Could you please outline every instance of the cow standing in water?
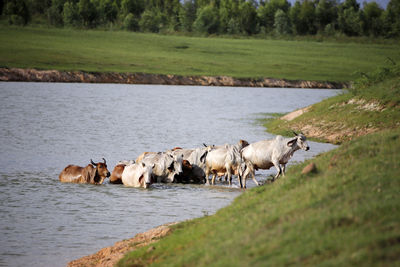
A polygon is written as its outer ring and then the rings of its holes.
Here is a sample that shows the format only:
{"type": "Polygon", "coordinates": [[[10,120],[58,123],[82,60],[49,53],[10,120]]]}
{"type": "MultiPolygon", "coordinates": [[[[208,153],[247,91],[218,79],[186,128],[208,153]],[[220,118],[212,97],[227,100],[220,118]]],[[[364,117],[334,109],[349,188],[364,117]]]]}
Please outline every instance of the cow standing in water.
{"type": "Polygon", "coordinates": [[[85,167],[81,167],[76,165],[69,165],[63,169],[59,176],[59,179],[61,182],[78,183],[102,184],[104,182],[105,178],[110,176],[110,172],[108,171],[105,159],[103,157],[103,163],[99,162],[100,163],[95,163],[90,159],[91,164],[89,164],[85,167]]]}
{"type": "Polygon", "coordinates": [[[242,157],[245,162],[250,162],[250,168],[246,169],[243,179],[244,187],[246,184],[246,178],[250,173],[255,181],[255,170],[262,169],[268,169],[273,166],[276,168],[277,172],[273,179],[273,181],[281,175],[284,175],[286,170],[286,165],[296,151],[300,149],[307,151],[311,148],[307,144],[306,138],[303,133],[298,134],[294,132],[295,137],[289,138],[285,138],[279,135],[273,139],[260,141],[246,146],[242,151],[242,157]]]}

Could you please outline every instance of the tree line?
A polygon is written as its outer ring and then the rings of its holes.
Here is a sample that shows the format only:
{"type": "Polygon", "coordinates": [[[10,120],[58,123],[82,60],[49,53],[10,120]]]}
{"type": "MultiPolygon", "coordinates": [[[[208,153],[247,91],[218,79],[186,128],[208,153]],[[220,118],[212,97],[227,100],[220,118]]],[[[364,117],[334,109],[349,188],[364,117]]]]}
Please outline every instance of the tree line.
{"type": "Polygon", "coordinates": [[[273,35],[313,35],[317,34],[332,35],[339,33],[349,36],[381,36],[389,38],[400,36],[400,0],[390,0],[385,10],[375,2],[364,3],[363,7],[355,0],[346,0],[342,3],[338,0],[305,0],[297,1],[292,5],[286,0],[251,1],[241,0],[134,0],[0,0],[0,13],[3,20],[7,20],[8,24],[25,25],[30,23],[33,18],[44,18],[45,23],[58,27],[92,28],[103,27],[110,27],[143,32],[184,32],[200,34],[209,34],[254,35],[258,34],[273,35]]]}

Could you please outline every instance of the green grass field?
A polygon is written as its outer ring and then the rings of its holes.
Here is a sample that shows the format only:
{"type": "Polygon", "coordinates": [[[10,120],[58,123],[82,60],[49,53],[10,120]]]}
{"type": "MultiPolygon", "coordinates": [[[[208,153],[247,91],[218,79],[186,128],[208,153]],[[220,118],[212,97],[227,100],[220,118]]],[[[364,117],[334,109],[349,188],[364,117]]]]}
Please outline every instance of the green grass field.
{"type": "Polygon", "coordinates": [[[37,27],[13,27],[0,25],[0,66],[9,67],[67,70],[97,71],[102,72],[140,72],[156,74],[201,75],[242,77],[255,78],[263,77],[282,78],[294,80],[341,81],[349,81],[354,79],[355,70],[366,72],[386,63],[388,57],[400,62],[400,44],[387,44],[298,41],[247,39],[211,38],[187,37],[137,33],[121,31],[77,30],[37,27]]]}

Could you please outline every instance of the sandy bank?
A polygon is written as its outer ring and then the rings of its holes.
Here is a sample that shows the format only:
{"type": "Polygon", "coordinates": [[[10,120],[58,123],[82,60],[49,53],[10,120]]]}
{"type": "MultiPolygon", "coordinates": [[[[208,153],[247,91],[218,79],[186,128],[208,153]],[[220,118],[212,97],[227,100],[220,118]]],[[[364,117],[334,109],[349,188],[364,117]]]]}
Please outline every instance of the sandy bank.
{"type": "Polygon", "coordinates": [[[134,73],[96,72],[68,71],[46,70],[11,68],[0,68],[0,81],[40,82],[55,82],[78,83],[110,83],[133,84],[149,84],[172,85],[189,85],[212,86],[258,87],[271,87],[294,88],[308,88],[339,89],[348,87],[348,83],[334,82],[329,82],[307,81],[278,79],[266,78],[255,79],[249,78],[235,78],[224,76],[190,76],[168,75],[156,74],[134,73]]]}
{"type": "Polygon", "coordinates": [[[86,256],[68,263],[68,267],[85,267],[89,266],[96,267],[111,267],[115,265],[126,253],[155,242],[161,238],[169,234],[173,230],[169,227],[177,223],[170,223],[152,229],[146,232],[137,234],[136,236],[130,239],[117,242],[113,246],[104,248],[100,250],[94,254],[86,256]]]}

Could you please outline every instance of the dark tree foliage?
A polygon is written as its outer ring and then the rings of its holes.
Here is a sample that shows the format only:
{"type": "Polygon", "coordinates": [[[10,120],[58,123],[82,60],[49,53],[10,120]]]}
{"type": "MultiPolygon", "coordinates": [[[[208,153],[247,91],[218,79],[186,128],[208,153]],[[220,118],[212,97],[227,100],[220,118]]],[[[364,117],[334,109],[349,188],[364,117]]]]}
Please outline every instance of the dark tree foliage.
{"type": "Polygon", "coordinates": [[[391,0],[388,4],[386,11],[384,14],[383,19],[384,23],[383,28],[384,26],[384,32],[387,37],[400,37],[400,0],[391,0]]]}
{"type": "Polygon", "coordinates": [[[9,24],[22,25],[26,25],[30,21],[31,17],[27,2],[24,0],[9,0],[4,2],[4,14],[8,19],[9,24]]]}
{"type": "Polygon", "coordinates": [[[182,7],[180,10],[179,16],[179,20],[181,27],[183,31],[192,32],[193,26],[196,16],[196,10],[197,10],[195,1],[193,0],[185,0],[182,5],[182,7]]]}
{"type": "Polygon", "coordinates": [[[312,35],[316,34],[333,35],[338,33],[350,36],[369,36],[400,37],[400,0],[391,0],[385,10],[375,2],[368,2],[361,5],[355,0],[297,0],[292,6],[288,0],[131,0],[0,0],[0,13],[3,19],[12,24],[26,25],[35,16],[47,17],[48,24],[60,27],[64,26],[81,28],[114,27],[131,31],[158,32],[168,33],[181,31],[203,34],[282,35],[312,35]]]}

